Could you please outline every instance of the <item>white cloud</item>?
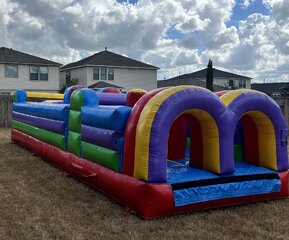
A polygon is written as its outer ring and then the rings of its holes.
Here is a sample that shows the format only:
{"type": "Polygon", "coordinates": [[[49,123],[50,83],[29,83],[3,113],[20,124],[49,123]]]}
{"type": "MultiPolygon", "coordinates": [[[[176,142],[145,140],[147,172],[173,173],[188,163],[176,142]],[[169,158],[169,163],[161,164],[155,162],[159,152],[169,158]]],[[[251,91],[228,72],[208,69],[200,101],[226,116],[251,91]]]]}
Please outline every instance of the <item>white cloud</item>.
{"type": "Polygon", "coordinates": [[[247,8],[255,2],[257,1],[255,0],[243,0],[243,2],[242,0],[240,4],[242,8],[247,8]]]}
{"type": "Polygon", "coordinates": [[[81,15],[83,12],[81,5],[77,3],[78,4],[72,5],[70,5],[63,9],[64,14],[65,13],[68,13],[74,15],[81,15]]]}
{"type": "Polygon", "coordinates": [[[209,58],[213,59],[215,66],[220,68],[234,71],[241,74],[247,74],[257,80],[269,79],[284,80],[288,79],[289,45],[289,23],[288,0],[265,0],[261,1],[271,10],[271,16],[266,16],[259,13],[253,14],[244,19],[236,26],[227,26],[227,22],[231,20],[234,6],[239,3],[245,8],[249,7],[255,0],[245,0],[241,1],[227,0],[212,1],[208,0],[166,0],[162,1],[154,0],[140,0],[135,4],[125,3],[121,4],[113,0],[38,0],[0,0],[0,20],[1,34],[0,45],[10,47],[66,64],[93,53],[102,50],[106,47],[113,51],[142,60],[162,68],[159,72],[159,78],[170,77],[199,69],[206,66],[209,58]],[[179,33],[179,38],[169,39],[169,29],[179,33]]]}
{"type": "Polygon", "coordinates": [[[274,18],[277,21],[281,23],[288,21],[289,17],[289,10],[288,5],[289,7],[289,1],[287,0],[263,0],[263,2],[266,6],[270,8],[272,12],[272,14],[274,18]]]}
{"type": "Polygon", "coordinates": [[[1,30],[4,30],[6,25],[12,20],[11,13],[13,10],[14,6],[15,5],[10,2],[5,0],[0,0],[0,4],[1,8],[0,9],[0,24],[1,30]]]}
{"type": "Polygon", "coordinates": [[[240,45],[233,49],[232,50],[225,64],[232,68],[241,69],[248,72],[255,80],[260,80],[266,79],[270,81],[282,81],[289,80],[288,72],[280,71],[280,67],[287,63],[289,59],[289,51],[287,43],[289,39],[289,33],[287,30],[289,23],[286,19],[280,19],[276,20],[276,16],[272,12],[272,16],[264,16],[261,14],[252,14],[245,20],[240,22],[239,29],[240,45]],[[283,25],[279,24],[279,20],[283,22],[283,25]]]}

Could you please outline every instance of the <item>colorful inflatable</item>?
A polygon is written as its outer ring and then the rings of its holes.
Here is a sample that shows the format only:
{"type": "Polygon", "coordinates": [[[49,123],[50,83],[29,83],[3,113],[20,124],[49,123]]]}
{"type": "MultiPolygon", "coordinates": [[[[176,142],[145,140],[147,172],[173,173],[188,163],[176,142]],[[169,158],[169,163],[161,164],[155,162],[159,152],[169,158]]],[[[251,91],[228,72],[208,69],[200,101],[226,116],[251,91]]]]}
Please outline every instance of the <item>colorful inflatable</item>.
{"type": "MultiPolygon", "coordinates": [[[[203,88],[194,86],[181,86],[156,89],[152,91],[132,90],[126,94],[97,92],[80,86],[72,86],[65,91],[62,102],[29,102],[27,96],[32,95],[20,89],[14,93],[12,141],[23,146],[78,179],[105,193],[125,206],[127,211],[135,212],[145,218],[152,218],[186,212],[276,198],[285,198],[289,196],[289,179],[287,145],[288,130],[279,107],[274,100],[262,93],[250,90],[237,90],[215,94],[203,88]]],[[[58,99],[58,96],[51,96],[51,99],[58,99]]]]}

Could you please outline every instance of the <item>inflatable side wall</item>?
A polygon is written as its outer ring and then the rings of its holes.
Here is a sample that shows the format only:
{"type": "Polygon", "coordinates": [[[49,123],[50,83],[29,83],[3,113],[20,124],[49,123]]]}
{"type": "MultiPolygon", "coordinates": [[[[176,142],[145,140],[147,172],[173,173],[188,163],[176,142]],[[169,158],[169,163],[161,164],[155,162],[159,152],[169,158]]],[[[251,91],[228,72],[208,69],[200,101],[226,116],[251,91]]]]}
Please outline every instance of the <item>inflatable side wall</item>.
{"type": "Polygon", "coordinates": [[[13,97],[14,99],[12,121],[12,127],[45,142],[58,147],[64,150],[68,149],[67,148],[68,120],[69,110],[69,104],[37,103],[30,102],[26,102],[27,96],[26,92],[22,90],[17,90],[13,97]]]}

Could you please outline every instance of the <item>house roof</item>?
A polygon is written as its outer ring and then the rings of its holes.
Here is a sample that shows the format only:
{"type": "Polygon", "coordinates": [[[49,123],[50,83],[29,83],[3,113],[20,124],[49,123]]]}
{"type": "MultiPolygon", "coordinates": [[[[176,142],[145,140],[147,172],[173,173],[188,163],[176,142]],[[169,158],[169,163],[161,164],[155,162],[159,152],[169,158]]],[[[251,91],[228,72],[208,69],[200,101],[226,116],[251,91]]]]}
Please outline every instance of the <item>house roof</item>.
{"type": "Polygon", "coordinates": [[[269,95],[270,95],[275,92],[282,92],[280,91],[284,90],[288,91],[289,89],[289,82],[280,82],[276,83],[257,83],[251,84],[251,88],[255,90],[257,90],[265,93],[269,95]]]}
{"type": "Polygon", "coordinates": [[[38,57],[28,54],[15,50],[11,48],[1,47],[0,50],[0,63],[9,64],[25,64],[42,65],[57,66],[61,66],[61,64],[42,58],[38,57]]]}
{"type": "MultiPolygon", "coordinates": [[[[231,80],[237,79],[235,78],[242,79],[251,80],[252,78],[236,74],[224,71],[214,68],[213,75],[213,77],[216,78],[220,78],[233,79],[231,80]]],[[[199,78],[206,78],[206,68],[192,73],[186,74],[185,74],[168,79],[166,81],[174,80],[178,79],[178,80],[182,79],[186,79],[190,78],[194,79],[199,78]]]]}
{"type": "MultiPolygon", "coordinates": [[[[206,82],[199,79],[185,78],[182,79],[177,79],[161,80],[157,81],[157,86],[158,88],[163,87],[171,86],[188,85],[194,85],[206,88],[206,82]]],[[[225,89],[224,87],[217,85],[213,84],[214,91],[221,91],[225,89]]]]}
{"type": "Polygon", "coordinates": [[[122,89],[123,87],[115,85],[105,81],[99,81],[87,87],[93,89],[97,88],[101,88],[110,87],[122,89]]]}
{"type": "Polygon", "coordinates": [[[61,70],[62,71],[74,68],[77,68],[87,66],[103,66],[122,67],[139,68],[152,69],[156,70],[159,69],[158,67],[141,62],[121,55],[105,50],[78,61],[68,64],[62,67],[61,70]]]}

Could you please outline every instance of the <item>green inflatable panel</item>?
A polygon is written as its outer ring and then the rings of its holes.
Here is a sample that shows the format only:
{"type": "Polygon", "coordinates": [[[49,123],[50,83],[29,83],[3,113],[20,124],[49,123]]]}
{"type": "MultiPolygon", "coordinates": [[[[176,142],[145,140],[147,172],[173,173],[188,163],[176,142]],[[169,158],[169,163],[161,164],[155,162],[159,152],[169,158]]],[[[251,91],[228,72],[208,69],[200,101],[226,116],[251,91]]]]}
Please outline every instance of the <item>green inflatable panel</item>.
{"type": "Polygon", "coordinates": [[[64,150],[66,149],[65,138],[65,136],[55,133],[45,130],[39,128],[20,122],[13,120],[12,123],[12,127],[27,134],[36,138],[42,141],[58,147],[64,150]]]}
{"type": "Polygon", "coordinates": [[[68,134],[68,151],[78,156],[80,156],[81,150],[80,152],[81,136],[79,133],[74,133],[76,132],[69,131],[68,134]]]}
{"type": "Polygon", "coordinates": [[[243,161],[244,156],[243,155],[243,145],[235,144],[234,147],[234,159],[237,161],[243,161]]]}
{"type": "Polygon", "coordinates": [[[109,168],[117,172],[119,171],[118,168],[118,155],[117,151],[115,151],[108,149],[92,144],[85,142],[82,141],[82,157],[86,159],[88,159],[108,168],[109,168]]]}
{"type": "Polygon", "coordinates": [[[81,108],[84,104],[84,99],[83,95],[81,91],[74,91],[71,96],[70,101],[70,109],[78,111],[81,111],[81,108]]]}
{"type": "Polygon", "coordinates": [[[69,131],[74,131],[72,132],[80,133],[81,131],[81,113],[79,111],[71,110],[69,112],[69,131]]]}

